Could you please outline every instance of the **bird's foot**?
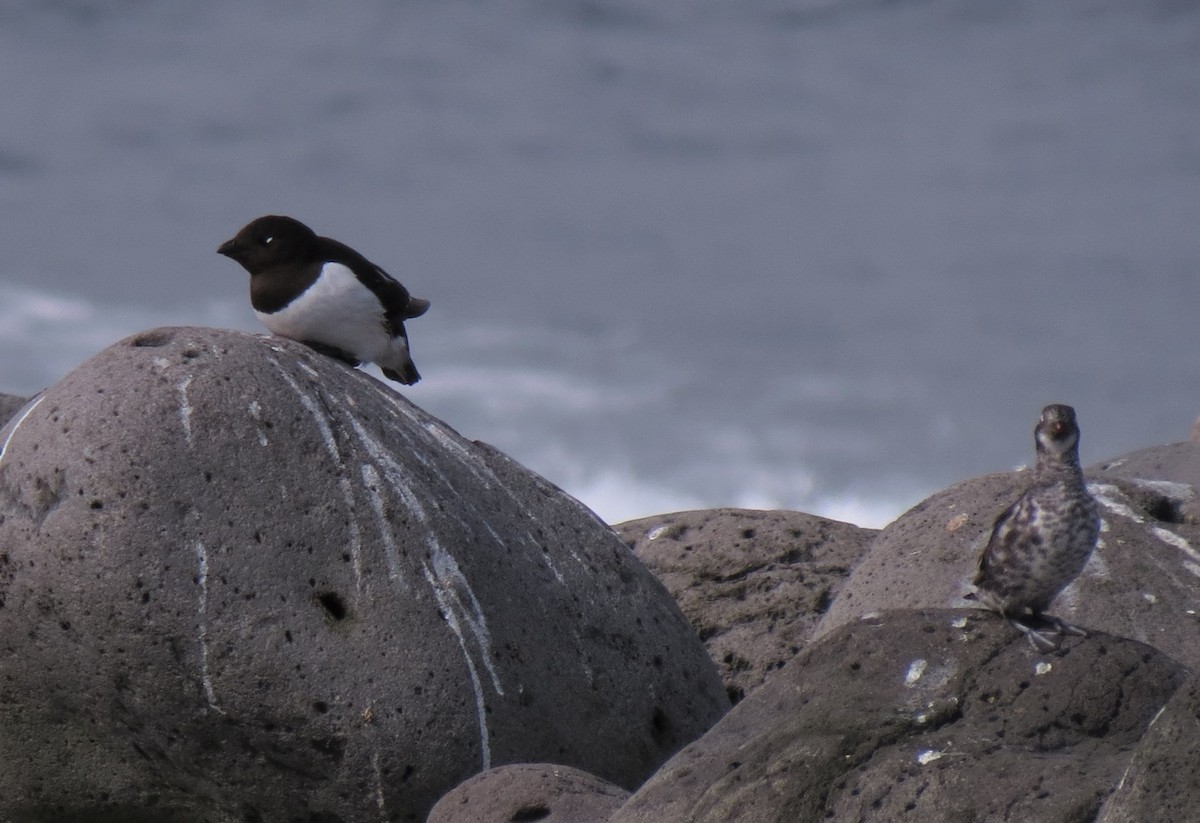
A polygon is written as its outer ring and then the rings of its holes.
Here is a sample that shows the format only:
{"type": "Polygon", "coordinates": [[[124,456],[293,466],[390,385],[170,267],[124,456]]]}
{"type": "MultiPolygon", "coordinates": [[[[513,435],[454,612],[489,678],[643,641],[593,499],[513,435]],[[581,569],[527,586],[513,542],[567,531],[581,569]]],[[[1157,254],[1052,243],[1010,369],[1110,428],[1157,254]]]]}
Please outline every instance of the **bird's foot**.
{"type": "Polygon", "coordinates": [[[1069,623],[1056,616],[1046,615],[1042,618],[1054,627],[1054,630],[1061,635],[1070,635],[1084,638],[1089,637],[1088,632],[1082,628],[1069,623]]]}
{"type": "Polygon", "coordinates": [[[1035,626],[1021,620],[1010,618],[1010,623],[1025,635],[1038,653],[1047,653],[1060,648],[1063,636],[1068,635],[1087,638],[1089,636],[1086,630],[1068,623],[1060,618],[1052,615],[1034,614],[1031,620],[1038,625],[1035,626]]]}
{"type": "Polygon", "coordinates": [[[1061,635],[1057,632],[1047,632],[1043,630],[1039,630],[1019,620],[1010,618],[1009,623],[1025,635],[1037,653],[1046,653],[1059,649],[1061,642],[1061,635]],[[1058,635],[1060,639],[1052,639],[1051,634],[1058,635]]]}
{"type": "Polygon", "coordinates": [[[337,359],[353,367],[359,366],[361,361],[341,348],[317,341],[303,340],[302,343],[323,355],[337,359]]]}

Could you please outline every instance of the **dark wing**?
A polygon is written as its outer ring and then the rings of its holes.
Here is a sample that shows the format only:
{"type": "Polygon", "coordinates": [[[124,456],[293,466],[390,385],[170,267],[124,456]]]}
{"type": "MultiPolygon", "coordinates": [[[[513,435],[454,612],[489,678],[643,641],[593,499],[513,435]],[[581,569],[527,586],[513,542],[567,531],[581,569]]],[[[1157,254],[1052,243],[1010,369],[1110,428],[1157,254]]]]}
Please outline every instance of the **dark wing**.
{"type": "Polygon", "coordinates": [[[972,584],[978,586],[988,580],[992,571],[997,565],[1002,566],[1008,562],[1017,544],[1028,533],[1027,525],[1033,518],[1032,504],[1027,496],[1022,496],[997,517],[987,545],[980,557],[978,570],[972,584]]]}
{"type": "Polygon", "coordinates": [[[348,266],[358,277],[379,299],[385,310],[385,315],[395,334],[403,334],[403,321],[420,316],[426,312],[430,305],[429,301],[413,297],[405,287],[381,268],[350,247],[330,238],[320,237],[318,242],[322,258],[348,266]]]}

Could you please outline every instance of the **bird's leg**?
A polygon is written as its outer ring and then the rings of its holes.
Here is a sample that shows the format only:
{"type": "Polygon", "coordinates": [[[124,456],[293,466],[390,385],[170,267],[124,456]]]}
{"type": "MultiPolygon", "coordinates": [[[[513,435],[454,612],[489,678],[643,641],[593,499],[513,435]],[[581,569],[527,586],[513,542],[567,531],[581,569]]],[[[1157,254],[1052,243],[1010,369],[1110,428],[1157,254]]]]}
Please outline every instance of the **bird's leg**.
{"type": "Polygon", "coordinates": [[[319,353],[339,360],[353,367],[359,366],[361,361],[342,349],[325,343],[314,341],[304,340],[303,343],[319,353]]]}

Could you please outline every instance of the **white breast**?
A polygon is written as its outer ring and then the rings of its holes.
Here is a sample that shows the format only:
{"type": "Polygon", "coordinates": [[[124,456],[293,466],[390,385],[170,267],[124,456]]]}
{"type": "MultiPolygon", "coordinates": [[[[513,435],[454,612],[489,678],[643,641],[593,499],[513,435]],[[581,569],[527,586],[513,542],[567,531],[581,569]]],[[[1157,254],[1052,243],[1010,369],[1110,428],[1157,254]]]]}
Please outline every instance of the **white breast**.
{"type": "Polygon", "coordinates": [[[361,283],[349,268],[337,263],[326,263],[316,281],[303,293],[282,309],[271,314],[256,312],[257,316],[272,333],[296,340],[318,342],[338,347],[365,362],[375,362],[387,349],[391,340],[385,325],[383,308],[373,293],[361,283]]]}

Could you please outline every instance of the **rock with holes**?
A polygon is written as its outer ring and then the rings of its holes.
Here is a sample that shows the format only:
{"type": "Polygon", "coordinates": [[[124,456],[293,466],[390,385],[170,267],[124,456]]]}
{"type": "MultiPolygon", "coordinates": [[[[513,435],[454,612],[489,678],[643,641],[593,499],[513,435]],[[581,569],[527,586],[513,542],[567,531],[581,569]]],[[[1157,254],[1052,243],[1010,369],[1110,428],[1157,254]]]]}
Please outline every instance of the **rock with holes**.
{"type": "Polygon", "coordinates": [[[443,797],[433,808],[426,823],[558,823],[603,823],[629,798],[629,792],[580,770],[553,764],[518,764],[497,767],[472,777],[443,797]]]}
{"type": "Polygon", "coordinates": [[[607,526],[569,496],[493,449],[464,439],[379,381],[290,341],[208,329],[178,328],[146,332],[111,346],[49,389],[0,432],[0,704],[0,820],[421,821],[437,798],[469,776],[496,764],[551,761],[581,768],[621,786],[634,787],[671,753],[712,725],[729,706],[713,664],[670,596],[607,526]]]}
{"type": "MultiPolygon", "coordinates": [[[[1200,667],[1200,526],[1194,514],[1197,498],[1191,478],[1200,477],[1200,445],[1185,443],[1136,453],[1088,468],[1089,487],[1101,504],[1102,532],[1096,551],[1078,579],[1061,593],[1049,610],[1075,624],[1147,642],[1189,666],[1200,667]]],[[[996,516],[1019,495],[1028,479],[1025,471],[981,477],[960,483],[930,497],[883,529],[816,630],[817,637],[861,616],[882,609],[962,606],[982,550],[996,516]]]]}
{"type": "Polygon", "coordinates": [[[1187,676],[1186,669],[1147,645],[1097,632],[1087,638],[1068,638],[1058,652],[1041,656],[1000,617],[977,610],[891,611],[844,625],[809,645],[796,659],[739,704],[708,733],[675,756],[610,819],[610,823],[654,823],[685,820],[697,823],[824,821],[842,823],[869,821],[1018,821],[1040,823],[1092,820],[1130,763],[1131,749],[1187,676]]]}
{"type": "Polygon", "coordinates": [[[616,531],[668,588],[706,644],[735,703],[798,653],[877,532],[800,512],[718,509],[661,515],[620,524],[616,531]]]}

